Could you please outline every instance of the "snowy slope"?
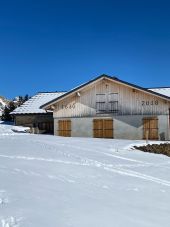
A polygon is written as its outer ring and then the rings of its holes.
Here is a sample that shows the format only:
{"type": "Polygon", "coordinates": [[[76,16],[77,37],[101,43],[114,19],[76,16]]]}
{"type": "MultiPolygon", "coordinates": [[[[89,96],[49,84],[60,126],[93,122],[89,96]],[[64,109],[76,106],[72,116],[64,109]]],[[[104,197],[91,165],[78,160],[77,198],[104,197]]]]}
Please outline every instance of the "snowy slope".
{"type": "Polygon", "coordinates": [[[7,103],[4,98],[0,96],[0,117],[1,117],[4,109],[7,103]]]}
{"type": "Polygon", "coordinates": [[[162,155],[158,155],[129,150],[128,147],[133,143],[137,144],[143,141],[113,140],[78,138],[65,138],[41,135],[19,134],[11,133],[10,128],[0,124],[0,227],[163,227],[169,227],[170,219],[170,158],[162,155]]]}

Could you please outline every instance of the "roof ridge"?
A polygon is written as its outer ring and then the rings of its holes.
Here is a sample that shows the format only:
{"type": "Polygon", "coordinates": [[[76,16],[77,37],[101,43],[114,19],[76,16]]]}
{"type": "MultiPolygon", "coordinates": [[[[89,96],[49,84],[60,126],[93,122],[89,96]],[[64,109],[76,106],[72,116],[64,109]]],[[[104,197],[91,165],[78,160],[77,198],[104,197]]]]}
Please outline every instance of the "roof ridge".
{"type": "Polygon", "coordinates": [[[48,92],[44,91],[40,91],[35,94],[37,94],[41,93],[41,94],[45,93],[43,94],[47,94],[50,93],[48,94],[53,93],[66,93],[68,91],[52,91],[48,92]]]}
{"type": "Polygon", "coordinates": [[[74,92],[79,91],[77,90],[81,89],[86,86],[100,79],[105,78],[110,79],[119,83],[124,84],[133,88],[138,89],[145,92],[150,93],[150,94],[158,96],[162,98],[170,100],[170,97],[163,94],[158,93],[148,89],[135,84],[130,83],[120,79],[114,76],[111,76],[104,74],[101,75],[96,77],[90,80],[89,81],[78,86],[77,86],[64,94],[59,97],[55,98],[54,99],[50,101],[45,104],[41,105],[40,108],[44,108],[56,101],[57,101],[62,98],[66,97],[68,95],[72,94],[74,92]]]}
{"type": "Polygon", "coordinates": [[[167,88],[170,89],[170,85],[169,87],[165,86],[167,87],[155,87],[145,88],[148,89],[163,89],[167,88]]]}

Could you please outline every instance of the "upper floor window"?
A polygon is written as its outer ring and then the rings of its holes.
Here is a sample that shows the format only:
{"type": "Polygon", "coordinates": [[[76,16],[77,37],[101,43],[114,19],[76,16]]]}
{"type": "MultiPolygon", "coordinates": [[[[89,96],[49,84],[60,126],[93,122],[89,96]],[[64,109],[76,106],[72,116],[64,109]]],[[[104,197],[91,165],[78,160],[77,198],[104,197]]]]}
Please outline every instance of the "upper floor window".
{"type": "Polygon", "coordinates": [[[118,111],[118,93],[110,93],[108,96],[108,111],[113,113],[117,113],[118,111]]]}
{"type": "Polygon", "coordinates": [[[106,95],[104,94],[96,94],[96,108],[97,112],[105,112],[106,110],[106,95]]]}
{"type": "Polygon", "coordinates": [[[108,94],[96,94],[96,109],[97,113],[117,113],[118,111],[118,93],[110,93],[108,94]]]}

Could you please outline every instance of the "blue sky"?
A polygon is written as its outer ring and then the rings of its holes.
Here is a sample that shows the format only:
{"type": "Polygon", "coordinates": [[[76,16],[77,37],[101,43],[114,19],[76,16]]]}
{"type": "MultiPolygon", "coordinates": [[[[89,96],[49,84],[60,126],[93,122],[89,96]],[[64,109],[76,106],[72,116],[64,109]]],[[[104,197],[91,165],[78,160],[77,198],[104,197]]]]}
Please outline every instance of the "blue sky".
{"type": "Polygon", "coordinates": [[[32,95],[39,91],[63,91],[68,90],[99,75],[104,74],[113,75],[123,80],[142,86],[147,87],[170,86],[170,5],[169,1],[159,0],[116,0],[85,0],[65,0],[59,1],[55,0],[0,0],[0,95],[12,98],[18,95],[23,95],[27,94],[32,95]]]}

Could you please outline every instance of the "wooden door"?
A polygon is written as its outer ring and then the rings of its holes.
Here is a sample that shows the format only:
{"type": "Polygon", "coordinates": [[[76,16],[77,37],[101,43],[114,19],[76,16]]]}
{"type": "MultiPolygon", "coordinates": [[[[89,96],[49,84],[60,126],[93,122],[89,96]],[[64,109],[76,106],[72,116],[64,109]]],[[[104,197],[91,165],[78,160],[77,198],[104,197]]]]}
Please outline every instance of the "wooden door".
{"type": "Polygon", "coordinates": [[[149,118],[144,118],[143,121],[143,138],[145,139],[149,138],[147,139],[154,140],[158,140],[158,119],[154,117],[155,118],[151,117],[149,118]]]}
{"type": "Polygon", "coordinates": [[[94,138],[103,138],[103,120],[101,119],[94,119],[93,122],[93,130],[94,138]]]}
{"type": "Polygon", "coordinates": [[[54,126],[53,122],[41,122],[37,124],[39,125],[38,126],[39,130],[45,131],[43,132],[45,133],[53,133],[54,127],[54,126]]]}
{"type": "Polygon", "coordinates": [[[58,123],[58,135],[61,136],[67,137],[71,137],[71,120],[59,120],[58,123]]]}
{"type": "Polygon", "coordinates": [[[93,134],[94,138],[113,138],[113,119],[94,119],[93,122],[93,134]]]}
{"type": "Polygon", "coordinates": [[[103,127],[104,133],[103,131],[104,135],[104,138],[113,138],[113,119],[106,119],[104,120],[103,121],[103,127]]]}

